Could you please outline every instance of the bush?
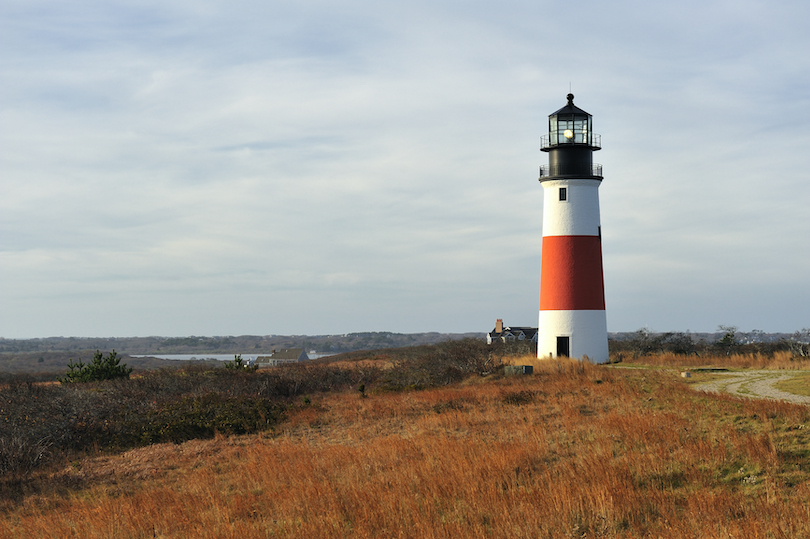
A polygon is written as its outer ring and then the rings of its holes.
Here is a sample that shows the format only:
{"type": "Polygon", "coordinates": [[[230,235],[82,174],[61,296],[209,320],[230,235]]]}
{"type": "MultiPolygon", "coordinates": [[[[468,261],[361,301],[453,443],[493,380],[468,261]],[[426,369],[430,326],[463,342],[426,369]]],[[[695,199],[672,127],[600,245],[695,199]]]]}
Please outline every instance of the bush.
{"type": "Polygon", "coordinates": [[[435,345],[412,347],[410,356],[394,361],[394,367],[386,373],[385,384],[386,389],[423,388],[447,385],[464,379],[472,375],[484,376],[494,373],[501,364],[503,356],[510,350],[501,343],[500,345],[488,345],[483,340],[473,339],[464,339],[455,341],[449,341],[435,345]]]}
{"type": "Polygon", "coordinates": [[[129,378],[132,368],[120,364],[120,359],[114,350],[104,357],[101,352],[97,350],[91,363],[85,364],[79,359],[78,363],[73,363],[71,359],[68,364],[68,371],[64,378],[58,378],[60,383],[91,382],[121,378],[129,378]]]}
{"type": "Polygon", "coordinates": [[[145,416],[132,418],[127,421],[127,434],[130,438],[125,445],[139,445],[162,442],[173,442],[177,443],[191,439],[213,437],[216,433],[225,434],[244,434],[262,431],[276,424],[282,417],[285,409],[282,405],[263,398],[241,396],[237,397],[227,397],[214,392],[199,397],[186,397],[151,412],[145,416]],[[137,434],[137,439],[131,438],[137,434]]]}
{"type": "Polygon", "coordinates": [[[27,474],[37,466],[47,455],[49,446],[51,445],[47,439],[31,440],[20,434],[15,434],[10,436],[7,435],[0,437],[0,476],[6,475],[27,474]]]}
{"type": "Polygon", "coordinates": [[[258,365],[251,365],[243,360],[241,354],[235,354],[233,362],[225,362],[225,368],[232,370],[243,370],[246,372],[255,372],[259,369],[258,365]]]}

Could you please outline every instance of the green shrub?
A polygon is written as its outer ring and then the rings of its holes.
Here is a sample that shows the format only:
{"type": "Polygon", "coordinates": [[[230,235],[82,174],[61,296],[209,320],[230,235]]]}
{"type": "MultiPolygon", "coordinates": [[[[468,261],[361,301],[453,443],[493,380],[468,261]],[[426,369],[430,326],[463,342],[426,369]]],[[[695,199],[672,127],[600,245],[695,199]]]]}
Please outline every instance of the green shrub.
{"type": "Polygon", "coordinates": [[[132,368],[120,364],[120,359],[114,349],[104,358],[101,352],[97,350],[91,363],[85,364],[79,359],[78,363],[74,363],[70,359],[68,365],[68,371],[64,378],[58,378],[60,383],[91,382],[121,378],[129,378],[132,368]]]}
{"type": "Polygon", "coordinates": [[[247,372],[255,372],[259,369],[258,365],[251,365],[243,360],[240,354],[236,354],[233,361],[224,363],[226,369],[242,371],[247,372]]]}

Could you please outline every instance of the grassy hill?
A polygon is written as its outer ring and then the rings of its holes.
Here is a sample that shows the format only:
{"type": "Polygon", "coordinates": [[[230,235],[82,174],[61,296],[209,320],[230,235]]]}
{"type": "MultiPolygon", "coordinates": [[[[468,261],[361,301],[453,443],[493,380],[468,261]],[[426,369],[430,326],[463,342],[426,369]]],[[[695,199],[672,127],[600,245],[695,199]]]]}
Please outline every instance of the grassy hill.
{"type": "MultiPolygon", "coordinates": [[[[179,443],[156,443],[111,451],[102,446],[71,450],[23,474],[6,474],[0,483],[0,537],[243,537],[461,537],[800,537],[810,535],[810,410],[804,406],[695,392],[680,376],[676,356],[658,367],[645,367],[641,357],[630,368],[516,357],[468,342],[420,349],[417,354],[380,352],[229,379],[201,373],[211,391],[199,391],[190,383],[186,397],[171,396],[157,373],[149,383],[132,380],[144,392],[151,386],[158,396],[154,411],[193,395],[217,393],[225,400],[263,394],[281,413],[252,434],[228,435],[225,428],[179,443]],[[504,377],[495,364],[502,361],[536,366],[532,376],[504,377]]],[[[99,385],[80,389],[92,393],[135,391],[125,385],[99,385]]],[[[721,356],[703,359],[703,364],[734,364],[738,359],[721,356]]]]}

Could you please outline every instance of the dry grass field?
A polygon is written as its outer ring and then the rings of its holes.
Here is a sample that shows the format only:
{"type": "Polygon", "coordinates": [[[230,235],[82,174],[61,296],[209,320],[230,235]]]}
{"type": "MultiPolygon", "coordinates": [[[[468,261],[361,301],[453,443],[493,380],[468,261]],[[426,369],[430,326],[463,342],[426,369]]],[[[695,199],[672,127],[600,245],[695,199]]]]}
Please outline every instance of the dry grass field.
{"type": "Polygon", "coordinates": [[[0,501],[0,538],[336,538],[594,538],[598,537],[729,538],[810,538],[810,409],[804,406],[696,392],[677,375],[677,369],[620,368],[568,361],[539,362],[525,357],[513,362],[535,364],[534,375],[475,377],[439,388],[401,391],[369,390],[365,399],[356,391],[315,393],[297,401],[273,431],[172,444],[157,444],[119,454],[93,453],[63,465],[34,470],[25,480],[25,496],[0,501]]]}
{"type": "Polygon", "coordinates": [[[742,353],[727,355],[685,355],[670,353],[662,353],[646,355],[635,359],[627,357],[623,360],[623,364],[632,365],[655,366],[673,368],[687,368],[715,366],[730,369],[763,369],[788,370],[807,369],[810,364],[810,357],[799,361],[788,351],[777,351],[771,354],[755,353],[742,353]]]}

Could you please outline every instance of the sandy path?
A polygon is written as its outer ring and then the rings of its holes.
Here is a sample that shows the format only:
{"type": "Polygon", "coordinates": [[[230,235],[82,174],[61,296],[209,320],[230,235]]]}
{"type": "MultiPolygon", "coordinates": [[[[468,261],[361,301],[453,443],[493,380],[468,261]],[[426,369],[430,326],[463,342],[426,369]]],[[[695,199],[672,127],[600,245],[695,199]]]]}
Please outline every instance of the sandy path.
{"type": "Polygon", "coordinates": [[[803,404],[810,404],[810,397],[797,395],[778,390],[774,386],[777,382],[791,378],[807,371],[792,371],[788,373],[781,371],[757,370],[753,371],[722,373],[728,378],[694,386],[697,391],[718,392],[724,392],[739,396],[754,398],[765,398],[803,404]]]}

